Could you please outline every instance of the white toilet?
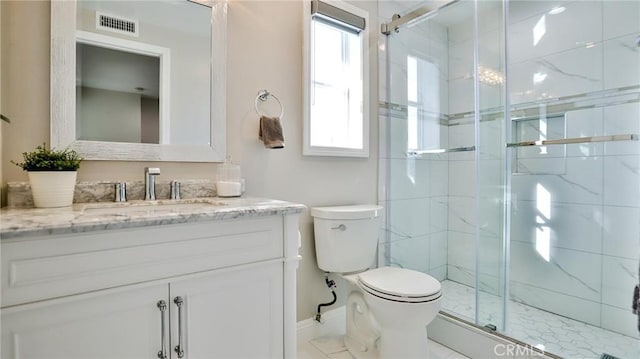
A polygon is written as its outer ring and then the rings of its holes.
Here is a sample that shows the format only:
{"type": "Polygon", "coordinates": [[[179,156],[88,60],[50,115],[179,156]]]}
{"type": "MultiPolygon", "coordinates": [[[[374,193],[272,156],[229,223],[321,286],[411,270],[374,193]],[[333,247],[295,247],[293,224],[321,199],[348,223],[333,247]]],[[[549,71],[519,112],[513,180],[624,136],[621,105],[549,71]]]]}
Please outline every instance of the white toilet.
{"type": "Polygon", "coordinates": [[[370,270],[375,261],[381,224],[381,218],[383,207],[374,205],[357,205],[353,206],[318,207],[310,209],[314,220],[316,255],[319,268],[324,271],[340,274],[348,285],[346,330],[345,343],[350,353],[357,358],[419,358],[423,359],[428,357],[428,343],[426,327],[436,316],[440,309],[441,285],[436,279],[426,274],[412,270],[393,267],[382,267],[370,270]]]}

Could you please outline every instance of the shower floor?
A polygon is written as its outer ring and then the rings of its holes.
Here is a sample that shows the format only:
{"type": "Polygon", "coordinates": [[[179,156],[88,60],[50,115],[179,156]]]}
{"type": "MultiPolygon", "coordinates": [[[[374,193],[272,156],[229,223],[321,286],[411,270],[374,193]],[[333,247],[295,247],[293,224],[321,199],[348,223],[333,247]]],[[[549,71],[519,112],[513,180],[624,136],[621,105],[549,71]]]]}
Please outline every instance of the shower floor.
{"type": "MultiPolygon", "coordinates": [[[[603,352],[623,359],[635,359],[640,358],[640,342],[639,338],[633,338],[538,309],[515,301],[510,301],[508,309],[508,328],[504,334],[511,337],[540,348],[548,352],[570,359],[598,359],[603,352]]],[[[474,288],[446,279],[442,284],[443,297],[442,304],[442,309],[456,316],[474,323],[475,307],[475,292],[474,288]]],[[[483,298],[487,308],[495,308],[495,313],[489,313],[489,317],[494,316],[499,319],[500,297],[485,294],[483,298]]]]}

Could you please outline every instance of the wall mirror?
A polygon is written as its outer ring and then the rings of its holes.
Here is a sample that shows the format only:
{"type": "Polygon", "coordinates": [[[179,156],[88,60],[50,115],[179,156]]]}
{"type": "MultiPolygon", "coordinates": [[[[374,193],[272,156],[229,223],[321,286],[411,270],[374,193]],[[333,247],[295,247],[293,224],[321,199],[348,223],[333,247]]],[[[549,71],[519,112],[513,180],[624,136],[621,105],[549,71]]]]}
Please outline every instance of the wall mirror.
{"type": "Polygon", "coordinates": [[[227,0],[159,0],[139,1],[77,0],[73,1],[52,1],[51,6],[51,145],[57,148],[73,148],[87,160],[100,160],[219,162],[225,159],[226,119],[226,46],[227,0]]]}

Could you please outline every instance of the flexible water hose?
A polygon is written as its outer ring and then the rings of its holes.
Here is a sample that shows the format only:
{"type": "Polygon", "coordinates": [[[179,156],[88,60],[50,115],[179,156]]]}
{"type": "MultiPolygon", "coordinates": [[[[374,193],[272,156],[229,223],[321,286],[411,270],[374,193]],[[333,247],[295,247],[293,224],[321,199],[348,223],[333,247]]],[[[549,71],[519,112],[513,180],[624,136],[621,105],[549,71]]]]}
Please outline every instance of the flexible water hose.
{"type": "Polygon", "coordinates": [[[333,296],[333,300],[329,302],[319,304],[317,307],[317,313],[315,319],[317,322],[321,322],[321,308],[326,306],[330,306],[336,303],[337,299],[337,295],[333,289],[335,287],[335,283],[333,280],[329,280],[328,276],[325,276],[325,282],[328,288],[330,288],[333,296]]]}

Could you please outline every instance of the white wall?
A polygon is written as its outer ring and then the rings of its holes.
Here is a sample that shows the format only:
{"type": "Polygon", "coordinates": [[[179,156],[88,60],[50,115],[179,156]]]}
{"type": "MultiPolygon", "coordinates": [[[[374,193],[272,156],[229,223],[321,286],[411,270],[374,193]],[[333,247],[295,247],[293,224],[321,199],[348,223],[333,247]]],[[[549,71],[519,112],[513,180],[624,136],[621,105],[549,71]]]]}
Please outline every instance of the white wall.
{"type": "MultiPolygon", "coordinates": [[[[377,141],[377,75],[376,46],[378,26],[374,20],[369,24],[371,31],[370,58],[372,98],[370,111],[372,120],[370,157],[366,159],[357,159],[302,156],[302,24],[302,3],[298,1],[231,1],[229,5],[228,88],[228,113],[227,134],[228,152],[236,163],[241,164],[243,176],[247,178],[247,195],[262,196],[303,203],[309,207],[328,205],[367,203],[376,203],[377,181],[376,175],[378,146],[377,141]],[[266,150],[257,137],[258,116],[254,109],[255,97],[260,89],[267,89],[278,97],[284,106],[283,124],[286,147],[281,150],[266,150]]],[[[331,300],[331,295],[324,284],[323,274],[317,269],[314,249],[312,219],[305,210],[300,226],[302,237],[302,259],[298,273],[298,318],[303,319],[315,314],[317,304],[331,300]]],[[[354,1],[353,4],[370,12],[370,19],[377,18],[376,3],[372,1],[354,1]]]]}
{"type": "MultiPolygon", "coordinates": [[[[227,105],[228,109],[227,141],[229,154],[241,165],[247,184],[247,195],[282,199],[304,204],[309,207],[323,205],[365,203],[375,203],[377,199],[377,126],[374,119],[371,128],[371,156],[365,159],[302,157],[302,3],[298,1],[234,1],[229,4],[229,20],[227,105]],[[258,139],[258,118],[253,107],[258,90],[265,88],[277,95],[285,107],[284,128],[286,148],[281,150],[266,150],[258,139]]],[[[48,1],[2,1],[2,37],[6,36],[12,43],[11,53],[7,52],[7,42],[3,41],[2,55],[9,58],[2,62],[3,110],[15,120],[9,126],[3,125],[3,163],[18,159],[21,153],[49,140],[49,29],[50,6],[48,1]],[[25,22],[33,25],[25,29],[25,22]]],[[[204,163],[83,161],[77,180],[141,180],[145,166],[159,166],[165,179],[214,178],[216,165],[204,163]]],[[[325,286],[323,276],[316,266],[311,219],[306,210],[300,223],[302,238],[302,259],[298,273],[298,320],[315,316],[316,305],[321,301],[331,300],[331,296],[325,286]]],[[[367,9],[372,20],[371,55],[371,93],[376,95],[377,81],[376,41],[378,32],[376,3],[372,1],[353,1],[354,5],[367,9]]],[[[4,171],[2,181],[27,181],[27,176],[18,168],[10,164],[9,171],[4,171]]],[[[371,102],[371,118],[377,118],[377,99],[374,95],[371,102]]]]}

